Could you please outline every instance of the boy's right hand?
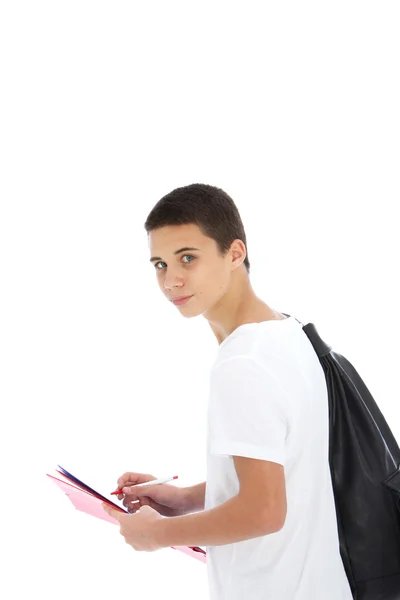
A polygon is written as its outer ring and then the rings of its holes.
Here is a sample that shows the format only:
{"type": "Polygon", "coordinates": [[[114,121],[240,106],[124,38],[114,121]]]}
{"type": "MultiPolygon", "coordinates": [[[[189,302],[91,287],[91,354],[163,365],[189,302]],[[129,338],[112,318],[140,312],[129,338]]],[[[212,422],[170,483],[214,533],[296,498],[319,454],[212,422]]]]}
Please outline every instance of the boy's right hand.
{"type": "Polygon", "coordinates": [[[123,500],[123,505],[127,508],[130,513],[135,513],[142,505],[148,505],[162,515],[168,517],[185,515],[185,488],[181,488],[168,484],[158,484],[140,487],[138,484],[154,480],[157,478],[152,475],[132,472],[127,472],[118,478],[117,489],[122,489],[123,493],[117,496],[119,500],[123,500]],[[131,489],[132,484],[136,486],[131,489]]]}

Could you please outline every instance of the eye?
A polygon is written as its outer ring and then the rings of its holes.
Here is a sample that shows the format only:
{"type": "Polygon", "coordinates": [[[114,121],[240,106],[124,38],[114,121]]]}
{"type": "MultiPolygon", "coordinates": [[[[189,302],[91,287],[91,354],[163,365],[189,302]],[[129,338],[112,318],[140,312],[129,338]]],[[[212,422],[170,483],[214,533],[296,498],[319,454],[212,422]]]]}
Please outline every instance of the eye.
{"type": "Polygon", "coordinates": [[[160,261],[156,263],[155,262],[154,266],[156,270],[159,270],[161,269],[158,269],[158,265],[162,263],[162,261],[160,261]]]}
{"type": "MultiPolygon", "coordinates": [[[[181,258],[190,258],[194,259],[197,258],[191,255],[185,255],[181,258]]],[[[191,260],[190,262],[192,262],[191,260]]]]}
{"type": "MultiPolygon", "coordinates": [[[[157,266],[163,264],[167,264],[163,261],[158,261],[158,262],[154,264],[155,269],[157,270],[161,270],[162,269],[157,266]]],[[[195,260],[196,258],[195,256],[191,255],[183,255],[181,259],[188,258],[195,260]]],[[[186,265],[187,264],[189,264],[193,261],[191,260],[188,262],[184,261],[186,265]]]]}

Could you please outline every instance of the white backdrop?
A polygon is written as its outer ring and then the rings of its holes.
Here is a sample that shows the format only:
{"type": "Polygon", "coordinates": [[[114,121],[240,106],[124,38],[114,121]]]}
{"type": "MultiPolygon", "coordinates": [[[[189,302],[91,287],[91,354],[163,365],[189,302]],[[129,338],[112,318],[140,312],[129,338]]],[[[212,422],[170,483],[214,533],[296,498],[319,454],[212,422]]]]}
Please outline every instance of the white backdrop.
{"type": "Polygon", "coordinates": [[[218,345],[204,317],[185,320],[157,288],[143,223],[158,198],[179,186],[200,181],[224,188],[236,201],[246,229],[253,287],[258,295],[275,309],[315,323],[321,336],[354,364],[379,405],[395,435],[400,441],[399,380],[399,195],[399,10],[397,2],[274,3],[106,2],[3,2],[0,15],[1,91],[1,386],[2,554],[1,596],[9,599],[134,598],[139,590],[152,597],[207,599],[206,566],[168,548],[155,553],[134,552],[111,525],[75,511],[65,496],[44,476],[59,464],[105,494],[114,489],[118,478],[126,469],[179,477],[177,485],[192,485],[206,479],[205,436],[208,376],[218,345]]]}

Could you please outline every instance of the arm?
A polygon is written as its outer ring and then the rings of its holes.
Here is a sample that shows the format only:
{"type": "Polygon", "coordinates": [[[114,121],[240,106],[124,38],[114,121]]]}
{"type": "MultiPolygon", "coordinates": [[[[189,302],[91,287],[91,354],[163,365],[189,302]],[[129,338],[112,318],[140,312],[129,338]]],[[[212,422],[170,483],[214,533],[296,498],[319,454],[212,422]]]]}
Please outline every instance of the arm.
{"type": "MultiPolygon", "coordinates": [[[[190,545],[205,546],[213,546],[229,544],[274,533],[278,531],[283,527],[286,515],[286,500],[284,476],[284,471],[282,465],[266,461],[234,456],[234,461],[240,484],[240,489],[238,494],[224,503],[212,509],[195,514],[161,519],[155,523],[154,538],[161,547],[190,545]]],[[[197,488],[202,485],[192,487],[197,488]]]]}
{"type": "Polygon", "coordinates": [[[212,383],[217,401],[210,404],[210,418],[213,425],[210,438],[210,453],[232,455],[239,482],[239,494],[213,509],[190,515],[184,515],[161,520],[155,524],[153,534],[162,546],[196,545],[203,546],[224,545],[278,532],[283,526],[286,518],[286,495],[284,469],[285,443],[287,434],[286,393],[277,379],[252,360],[241,356],[221,363],[214,372],[212,383]]]}
{"type": "Polygon", "coordinates": [[[206,483],[205,481],[196,485],[184,488],[185,493],[184,498],[183,513],[184,515],[195,512],[202,511],[204,510],[205,500],[205,493],[206,483]]]}

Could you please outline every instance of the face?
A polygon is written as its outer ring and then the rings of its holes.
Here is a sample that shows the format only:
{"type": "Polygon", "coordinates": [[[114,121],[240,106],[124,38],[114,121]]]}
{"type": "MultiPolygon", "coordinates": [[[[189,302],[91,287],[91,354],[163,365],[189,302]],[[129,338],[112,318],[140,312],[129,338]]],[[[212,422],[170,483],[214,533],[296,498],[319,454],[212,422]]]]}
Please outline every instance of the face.
{"type": "Polygon", "coordinates": [[[224,257],[219,254],[216,242],[203,234],[197,225],[193,224],[168,226],[151,231],[149,235],[149,242],[151,261],[156,274],[158,285],[168,300],[184,296],[192,296],[187,302],[175,306],[185,317],[194,317],[209,311],[222,299],[229,289],[233,270],[243,262],[245,254],[244,245],[239,239],[232,243],[231,248],[224,257]]]}

